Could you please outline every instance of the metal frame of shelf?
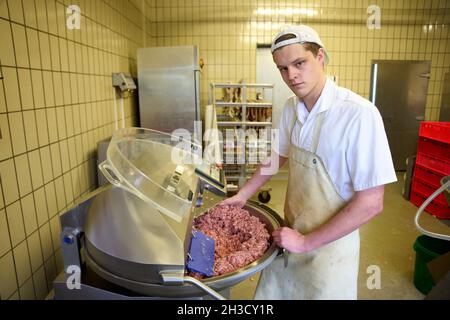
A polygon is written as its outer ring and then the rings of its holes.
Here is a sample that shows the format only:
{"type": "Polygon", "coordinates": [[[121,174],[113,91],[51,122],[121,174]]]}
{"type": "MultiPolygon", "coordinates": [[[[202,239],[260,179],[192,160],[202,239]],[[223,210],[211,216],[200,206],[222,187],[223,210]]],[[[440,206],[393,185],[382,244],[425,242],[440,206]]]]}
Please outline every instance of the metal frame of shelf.
{"type": "MultiPolygon", "coordinates": [[[[225,127],[232,128],[240,128],[246,131],[248,127],[264,127],[270,130],[272,126],[272,122],[249,121],[246,117],[247,108],[252,108],[256,107],[261,108],[273,108],[273,84],[244,83],[211,83],[210,86],[211,91],[210,98],[210,102],[214,108],[233,107],[237,107],[241,108],[241,114],[240,121],[221,121],[218,116],[217,123],[218,127],[224,130],[225,127]],[[241,88],[241,102],[228,102],[219,100],[215,93],[217,88],[241,88]],[[249,102],[248,91],[249,88],[266,90],[264,89],[272,90],[271,102],[249,102]]],[[[233,186],[229,189],[233,191],[239,190],[255,170],[255,168],[247,168],[247,165],[252,165],[247,163],[248,155],[249,142],[245,141],[245,164],[233,164],[233,169],[227,169],[227,164],[224,164],[224,169],[227,181],[238,181],[237,185],[233,184],[233,186]]],[[[270,147],[271,142],[270,139],[271,135],[269,131],[267,142],[265,140],[266,146],[270,147]]],[[[269,189],[261,189],[261,192],[264,192],[268,193],[269,189]]],[[[224,156],[231,151],[223,151],[224,156]]],[[[258,146],[260,146],[260,142],[258,142],[258,146]]]]}

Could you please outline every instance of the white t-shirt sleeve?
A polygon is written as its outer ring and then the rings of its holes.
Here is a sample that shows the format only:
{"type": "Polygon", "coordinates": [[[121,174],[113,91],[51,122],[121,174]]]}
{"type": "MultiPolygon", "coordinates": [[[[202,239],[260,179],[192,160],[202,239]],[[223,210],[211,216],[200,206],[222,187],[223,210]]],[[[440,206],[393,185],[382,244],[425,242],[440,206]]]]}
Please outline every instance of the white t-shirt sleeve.
{"type": "Polygon", "coordinates": [[[352,133],[349,137],[346,157],[349,171],[355,191],[360,191],[374,187],[397,181],[390,150],[382,119],[378,109],[374,106],[368,106],[363,108],[360,114],[351,125],[351,129],[352,133]]]}
{"type": "Polygon", "coordinates": [[[284,157],[288,157],[289,155],[290,143],[291,145],[290,138],[290,132],[295,115],[295,111],[293,107],[293,99],[291,96],[286,102],[284,106],[282,114],[279,121],[279,127],[278,125],[279,130],[277,134],[273,138],[272,145],[275,152],[284,157]]]}

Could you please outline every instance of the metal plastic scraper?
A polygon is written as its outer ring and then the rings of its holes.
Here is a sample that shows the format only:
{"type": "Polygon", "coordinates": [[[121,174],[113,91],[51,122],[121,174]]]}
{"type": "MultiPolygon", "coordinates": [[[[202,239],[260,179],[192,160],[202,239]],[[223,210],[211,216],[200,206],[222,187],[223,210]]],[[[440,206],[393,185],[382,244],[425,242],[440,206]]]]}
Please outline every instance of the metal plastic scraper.
{"type": "Polygon", "coordinates": [[[187,268],[191,271],[195,272],[200,273],[207,276],[214,276],[213,266],[214,268],[214,259],[215,241],[210,237],[199,231],[193,231],[192,234],[190,248],[188,258],[187,268]]]}

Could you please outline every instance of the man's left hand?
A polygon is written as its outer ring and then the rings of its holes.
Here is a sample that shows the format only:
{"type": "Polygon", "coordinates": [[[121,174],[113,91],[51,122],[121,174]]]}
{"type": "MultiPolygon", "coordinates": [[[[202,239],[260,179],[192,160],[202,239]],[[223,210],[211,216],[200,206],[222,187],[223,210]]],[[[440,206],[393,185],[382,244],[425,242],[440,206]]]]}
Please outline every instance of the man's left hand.
{"type": "Polygon", "coordinates": [[[309,251],[307,247],[306,241],[306,237],[300,233],[296,230],[286,227],[282,227],[272,232],[272,236],[275,242],[278,246],[287,250],[292,253],[303,253],[309,251]]]}

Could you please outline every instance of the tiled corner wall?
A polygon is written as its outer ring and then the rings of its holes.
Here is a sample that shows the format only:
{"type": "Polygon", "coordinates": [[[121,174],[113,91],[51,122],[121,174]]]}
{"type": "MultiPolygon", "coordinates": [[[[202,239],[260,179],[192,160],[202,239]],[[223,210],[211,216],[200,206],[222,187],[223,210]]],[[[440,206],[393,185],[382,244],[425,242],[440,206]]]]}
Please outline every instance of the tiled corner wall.
{"type": "MultiPolygon", "coordinates": [[[[145,43],[145,28],[142,10],[137,7],[140,1],[114,0],[0,0],[0,132],[0,299],[40,299],[45,298],[57,273],[62,270],[59,215],[96,186],[96,142],[110,136],[115,128],[113,105],[114,92],[111,83],[111,72],[128,72],[136,77],[136,49],[145,43]],[[81,28],[72,30],[66,27],[67,14],[66,10],[69,5],[78,5],[81,11],[81,28]]],[[[137,111],[135,94],[124,101],[126,126],[137,125],[137,111]]]]}
{"type": "Polygon", "coordinates": [[[153,18],[156,23],[156,45],[175,45],[198,44],[205,66],[202,71],[201,93],[203,106],[207,103],[209,83],[226,81],[237,82],[242,79],[252,82],[256,80],[256,44],[269,44],[281,26],[286,24],[299,23],[309,24],[318,31],[331,56],[331,62],[327,69],[327,73],[337,76],[339,85],[346,87],[368,98],[370,87],[370,67],[372,59],[431,60],[431,72],[426,109],[426,120],[438,120],[444,74],[450,70],[450,2],[445,0],[317,0],[313,1],[263,0],[185,0],[156,0],[156,12],[153,18]],[[371,4],[378,5],[381,10],[381,29],[368,30],[366,22],[369,15],[366,10],[371,4]]]}

